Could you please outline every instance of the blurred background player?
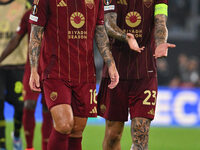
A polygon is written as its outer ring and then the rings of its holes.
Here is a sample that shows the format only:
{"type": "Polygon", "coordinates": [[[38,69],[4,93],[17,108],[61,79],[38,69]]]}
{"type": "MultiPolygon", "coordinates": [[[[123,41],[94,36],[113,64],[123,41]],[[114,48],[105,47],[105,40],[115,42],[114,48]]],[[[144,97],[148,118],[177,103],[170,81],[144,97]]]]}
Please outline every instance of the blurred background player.
{"type": "Polygon", "coordinates": [[[108,35],[113,38],[111,41],[112,52],[119,72],[120,80],[118,85],[115,89],[111,90],[107,88],[109,81],[106,65],[103,69],[103,78],[101,82],[98,98],[98,114],[106,119],[106,129],[103,144],[103,150],[120,150],[121,148],[120,142],[124,126],[124,122],[128,120],[128,112],[130,112],[131,124],[132,146],[132,150],[148,149],[148,140],[150,124],[154,118],[156,102],[157,92],[156,58],[167,56],[168,48],[171,47],[175,47],[175,45],[167,43],[168,32],[166,27],[168,3],[168,0],[123,0],[119,1],[115,0],[104,0],[105,24],[108,35]],[[140,49],[139,46],[145,46],[140,49]]]}
{"type": "MultiPolygon", "coordinates": [[[[13,105],[15,111],[14,114],[14,122],[13,149],[18,150],[22,150],[22,145],[20,137],[20,131],[22,124],[23,101],[22,92],[22,79],[24,71],[24,65],[26,61],[27,45],[27,41],[23,40],[14,53],[13,53],[3,61],[0,64],[0,150],[6,149],[5,136],[5,126],[6,124],[4,116],[4,102],[6,101],[13,105]]],[[[9,41],[17,35],[15,33],[18,26],[20,20],[25,10],[25,0],[0,0],[0,15],[1,13],[0,22],[0,56],[2,52],[8,44],[9,41]]]]}
{"type": "MultiPolygon", "coordinates": [[[[23,121],[24,129],[26,141],[26,150],[33,150],[33,138],[35,126],[35,119],[34,112],[35,114],[36,103],[38,99],[39,93],[31,91],[29,84],[30,72],[30,68],[29,57],[27,57],[27,61],[25,67],[23,79],[23,96],[24,100],[23,121]]],[[[26,11],[21,20],[19,27],[17,31],[14,35],[12,39],[8,44],[6,48],[3,52],[0,58],[0,62],[4,59],[15,50],[18,50],[16,49],[26,34],[28,34],[28,40],[29,38],[31,26],[28,21],[29,20],[30,12],[31,14],[32,1],[27,1],[26,7],[30,9],[26,11]]],[[[51,133],[52,123],[51,115],[46,106],[45,102],[42,97],[43,110],[42,115],[43,115],[42,132],[42,150],[46,150],[47,148],[47,144],[50,133],[51,133]]]]}
{"type": "Polygon", "coordinates": [[[95,37],[98,48],[108,67],[108,71],[112,82],[109,84],[109,88],[113,88],[117,85],[119,78],[115,63],[109,48],[109,42],[104,25],[104,17],[103,4],[102,0],[72,0],[74,1],[53,0],[48,3],[44,0],[35,0],[33,12],[30,16],[30,22],[32,23],[31,30],[29,50],[30,50],[30,60],[31,68],[30,85],[32,90],[37,91],[41,91],[37,67],[39,62],[39,55],[41,60],[42,76],[42,85],[44,90],[45,100],[54,120],[54,127],[51,133],[48,145],[48,150],[82,150],[82,134],[87,122],[88,117],[97,117],[96,86],[96,80],[93,47],[93,38],[95,37]],[[40,57],[40,52],[41,42],[43,42],[43,47],[40,57]]]}

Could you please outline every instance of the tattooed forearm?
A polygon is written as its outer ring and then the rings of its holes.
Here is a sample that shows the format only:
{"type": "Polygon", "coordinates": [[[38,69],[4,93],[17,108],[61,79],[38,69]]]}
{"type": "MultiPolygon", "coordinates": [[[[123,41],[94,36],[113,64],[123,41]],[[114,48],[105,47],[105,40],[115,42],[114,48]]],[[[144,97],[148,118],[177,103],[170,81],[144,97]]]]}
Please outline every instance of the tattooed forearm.
{"type": "Polygon", "coordinates": [[[117,14],[115,13],[108,13],[104,15],[105,24],[106,30],[109,36],[119,40],[122,41],[128,42],[127,41],[127,37],[125,32],[124,32],[118,27],[116,21],[117,23],[117,14]]]}
{"type": "Polygon", "coordinates": [[[166,25],[167,20],[167,16],[163,15],[156,15],[155,18],[155,23],[154,21],[155,25],[155,38],[156,46],[160,45],[160,44],[168,42],[167,41],[168,35],[168,31],[166,25]]]}
{"type": "Polygon", "coordinates": [[[98,49],[102,57],[103,57],[104,61],[107,65],[109,68],[114,62],[114,58],[113,60],[112,54],[110,50],[109,41],[104,25],[97,25],[95,31],[95,39],[97,46],[98,49]]]}
{"type": "Polygon", "coordinates": [[[38,62],[40,51],[41,44],[43,32],[43,27],[35,25],[31,25],[30,43],[29,44],[29,56],[31,68],[33,67],[37,68],[38,64],[38,62]]]}
{"type": "Polygon", "coordinates": [[[148,119],[142,118],[135,118],[132,120],[131,127],[131,131],[132,139],[133,143],[132,150],[148,150],[148,142],[149,134],[150,122],[152,122],[148,119]]]}

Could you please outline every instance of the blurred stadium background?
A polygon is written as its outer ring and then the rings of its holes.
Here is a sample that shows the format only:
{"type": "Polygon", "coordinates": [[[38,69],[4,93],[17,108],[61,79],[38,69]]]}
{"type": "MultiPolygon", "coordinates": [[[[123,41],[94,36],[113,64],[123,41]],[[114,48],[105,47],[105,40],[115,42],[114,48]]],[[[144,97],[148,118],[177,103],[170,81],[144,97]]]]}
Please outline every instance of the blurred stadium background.
{"type": "MultiPolygon", "coordinates": [[[[169,0],[169,16],[168,20],[169,38],[169,42],[174,43],[178,46],[174,49],[169,51],[169,56],[166,58],[158,60],[158,74],[159,90],[157,102],[156,115],[155,119],[152,123],[152,127],[150,133],[149,150],[200,150],[200,0],[169,0]]],[[[84,133],[83,150],[102,150],[101,145],[104,134],[104,119],[100,118],[88,120],[88,125],[84,133]]],[[[34,144],[36,150],[41,150],[41,136],[40,128],[42,119],[41,116],[41,108],[40,101],[38,101],[36,112],[37,126],[35,133],[36,134],[34,144]]],[[[13,109],[9,104],[6,104],[5,109],[5,114],[8,126],[7,127],[7,136],[8,140],[7,145],[10,150],[12,146],[10,136],[12,129],[13,109]]],[[[122,142],[122,150],[129,150],[131,145],[130,128],[129,126],[130,120],[125,127],[122,142]]],[[[97,70],[97,89],[98,89],[101,73],[102,61],[99,53],[95,49],[95,59],[97,70]]]]}

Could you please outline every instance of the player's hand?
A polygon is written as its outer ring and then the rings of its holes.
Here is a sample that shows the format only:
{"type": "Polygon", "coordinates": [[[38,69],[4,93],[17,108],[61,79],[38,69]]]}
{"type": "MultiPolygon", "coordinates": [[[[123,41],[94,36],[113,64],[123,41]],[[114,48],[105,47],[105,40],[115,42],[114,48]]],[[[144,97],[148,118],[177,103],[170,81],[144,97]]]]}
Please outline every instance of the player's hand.
{"type": "Polygon", "coordinates": [[[40,83],[40,78],[38,72],[34,69],[32,69],[31,72],[29,83],[31,90],[37,92],[41,92],[40,83]]]}
{"type": "Polygon", "coordinates": [[[162,57],[166,57],[168,54],[168,48],[173,48],[177,46],[174,44],[166,43],[162,43],[164,44],[161,44],[156,47],[155,54],[153,55],[156,59],[162,57]]]}
{"type": "Polygon", "coordinates": [[[111,90],[112,89],[116,87],[119,81],[119,75],[117,70],[115,64],[111,64],[111,65],[108,69],[109,74],[111,82],[108,86],[111,90]]]}
{"type": "Polygon", "coordinates": [[[144,50],[145,47],[144,46],[140,48],[133,34],[129,33],[127,33],[127,41],[129,45],[130,49],[140,53],[144,50]]]}

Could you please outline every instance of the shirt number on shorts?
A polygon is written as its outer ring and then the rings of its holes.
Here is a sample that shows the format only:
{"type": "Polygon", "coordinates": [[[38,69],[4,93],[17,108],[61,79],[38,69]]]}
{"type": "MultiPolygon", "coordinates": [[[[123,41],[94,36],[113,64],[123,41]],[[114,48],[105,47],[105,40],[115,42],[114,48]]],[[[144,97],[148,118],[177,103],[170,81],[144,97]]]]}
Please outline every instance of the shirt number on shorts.
{"type": "Polygon", "coordinates": [[[143,105],[155,105],[156,103],[156,91],[152,90],[154,91],[147,90],[143,92],[145,93],[143,94],[147,95],[143,102],[143,105]],[[152,96],[154,100],[154,102],[149,102],[149,100],[152,96]]]}
{"type": "Polygon", "coordinates": [[[90,91],[90,104],[93,104],[93,101],[96,105],[97,104],[96,95],[97,95],[96,92],[96,88],[95,90],[91,89],[90,89],[89,93],[90,91]]]}

